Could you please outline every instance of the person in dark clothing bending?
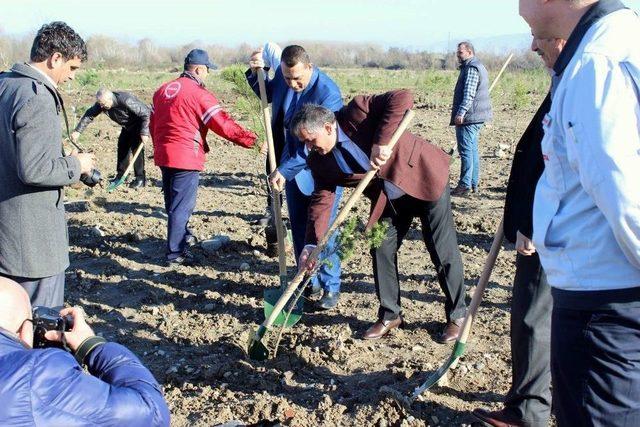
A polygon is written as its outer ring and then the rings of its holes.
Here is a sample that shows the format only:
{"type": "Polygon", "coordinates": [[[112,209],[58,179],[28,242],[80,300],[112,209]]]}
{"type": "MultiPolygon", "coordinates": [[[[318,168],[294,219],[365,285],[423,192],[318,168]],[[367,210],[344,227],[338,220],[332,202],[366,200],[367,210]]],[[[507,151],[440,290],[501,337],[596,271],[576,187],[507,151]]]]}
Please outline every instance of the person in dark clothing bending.
{"type": "MultiPolygon", "coordinates": [[[[136,151],[139,145],[147,143],[149,139],[149,120],[151,112],[149,106],[133,95],[127,92],[119,91],[113,92],[102,87],[96,94],[96,103],[87,110],[71,135],[71,139],[76,142],[81,134],[97,115],[103,112],[107,114],[111,120],[123,127],[118,139],[117,158],[117,171],[115,181],[121,178],[129,164],[130,158],[136,151]]],[[[140,188],[146,185],[144,166],[144,148],[136,160],[134,166],[135,178],[130,184],[130,188],[140,188]]]]}

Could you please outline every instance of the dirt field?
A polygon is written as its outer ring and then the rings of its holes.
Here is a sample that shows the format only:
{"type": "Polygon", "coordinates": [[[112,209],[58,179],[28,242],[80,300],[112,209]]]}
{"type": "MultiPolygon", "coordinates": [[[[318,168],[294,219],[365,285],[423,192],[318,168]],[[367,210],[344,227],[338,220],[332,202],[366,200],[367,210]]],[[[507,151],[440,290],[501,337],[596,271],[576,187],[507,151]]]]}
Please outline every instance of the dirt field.
{"type": "MultiPolygon", "coordinates": [[[[451,347],[434,342],[444,322],[443,298],[416,222],[399,254],[403,309],[409,326],[373,343],[359,339],[376,315],[377,305],[369,253],[357,254],[343,266],[343,289],[338,309],[305,315],[300,323],[284,334],[277,357],[266,362],[252,363],[244,353],[250,332],[262,321],[262,290],[277,284],[277,260],[266,257],[264,232],[254,224],[264,211],[263,158],[250,150],[245,150],[210,136],[212,148],[200,185],[197,207],[190,224],[201,240],[224,233],[232,242],[212,255],[199,248],[194,249],[200,266],[172,268],[163,265],[166,225],[158,169],[147,158],[148,187],[141,192],[122,188],[109,195],[104,189],[70,189],[67,193],[72,262],[67,275],[67,301],[84,306],[96,331],[131,348],[145,363],[164,387],[174,426],[208,426],[237,421],[242,424],[311,426],[315,425],[442,426],[471,424],[470,410],[477,407],[497,407],[510,383],[509,308],[515,256],[512,246],[504,248],[498,260],[465,356],[450,376],[450,384],[427,393],[407,412],[380,389],[386,387],[408,394],[448,357],[451,347]]],[[[479,275],[501,215],[513,147],[544,94],[528,91],[526,105],[515,109],[505,94],[495,107],[495,122],[481,132],[481,194],[452,200],[467,286],[472,287],[479,275]]],[[[430,91],[416,91],[417,118],[410,129],[448,149],[455,139],[448,125],[448,105],[432,101],[430,91]]],[[[81,140],[97,154],[103,174],[114,174],[118,128],[104,116],[90,126],[81,140]]],[[[148,101],[160,79],[150,78],[144,85],[127,87],[148,101]]],[[[229,89],[212,86],[232,112],[235,99],[229,89]]],[[[91,91],[75,94],[78,105],[91,103],[91,91]]],[[[452,185],[459,172],[458,158],[451,167],[452,185]]],[[[361,201],[357,212],[364,219],[369,202],[361,201]]],[[[441,88],[448,98],[452,87],[441,88]]],[[[289,257],[289,270],[292,274],[294,261],[289,257]]],[[[358,89],[342,90],[350,96],[358,89]]]]}

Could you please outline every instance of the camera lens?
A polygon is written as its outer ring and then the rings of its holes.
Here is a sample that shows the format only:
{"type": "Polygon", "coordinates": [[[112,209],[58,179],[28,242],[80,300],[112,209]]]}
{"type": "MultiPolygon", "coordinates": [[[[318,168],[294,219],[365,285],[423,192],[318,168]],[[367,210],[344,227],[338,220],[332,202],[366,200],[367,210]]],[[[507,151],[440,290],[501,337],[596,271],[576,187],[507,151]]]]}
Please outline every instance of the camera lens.
{"type": "Polygon", "coordinates": [[[101,181],[102,179],[101,173],[97,169],[93,169],[87,174],[83,174],[81,177],[80,181],[84,183],[86,185],[90,187],[93,187],[101,181]]]}

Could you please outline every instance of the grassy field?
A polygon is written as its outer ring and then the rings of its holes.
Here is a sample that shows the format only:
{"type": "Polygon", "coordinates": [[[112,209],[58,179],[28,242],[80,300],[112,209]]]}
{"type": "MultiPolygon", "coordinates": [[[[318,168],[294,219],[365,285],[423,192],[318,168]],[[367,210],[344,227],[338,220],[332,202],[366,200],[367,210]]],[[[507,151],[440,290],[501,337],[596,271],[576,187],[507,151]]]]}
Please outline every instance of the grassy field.
{"type": "MultiPolygon", "coordinates": [[[[437,108],[448,107],[451,101],[453,88],[457,77],[457,72],[441,70],[387,70],[363,68],[361,69],[323,69],[327,74],[333,78],[340,87],[345,98],[349,99],[358,94],[371,94],[399,88],[411,89],[417,95],[418,101],[437,108]]],[[[116,70],[96,70],[91,69],[80,71],[75,80],[67,85],[65,91],[77,97],[74,101],[86,101],[101,85],[116,90],[124,90],[133,92],[150,103],[153,91],[164,82],[176,77],[180,72],[159,71],[155,72],[133,72],[122,69],[116,70]]],[[[546,72],[542,68],[531,71],[515,71],[507,69],[491,95],[495,104],[506,108],[521,109],[531,108],[547,92],[549,79],[546,72]]],[[[206,83],[215,94],[228,95],[234,90],[233,85],[221,77],[224,70],[215,70],[206,83]]],[[[493,79],[498,70],[491,70],[489,76],[493,79]]],[[[238,65],[233,68],[245,69],[244,65],[238,65]]]]}

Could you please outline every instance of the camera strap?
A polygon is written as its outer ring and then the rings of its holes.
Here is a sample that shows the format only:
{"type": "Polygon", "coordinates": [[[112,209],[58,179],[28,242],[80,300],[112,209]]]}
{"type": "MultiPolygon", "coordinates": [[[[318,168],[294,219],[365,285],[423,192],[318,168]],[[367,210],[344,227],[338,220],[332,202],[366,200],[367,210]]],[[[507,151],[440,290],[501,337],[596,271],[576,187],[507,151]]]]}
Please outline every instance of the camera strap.
{"type": "Polygon", "coordinates": [[[99,336],[93,336],[86,339],[79,345],[74,354],[74,356],[80,365],[85,364],[84,360],[95,348],[106,343],[105,339],[99,336]]]}

